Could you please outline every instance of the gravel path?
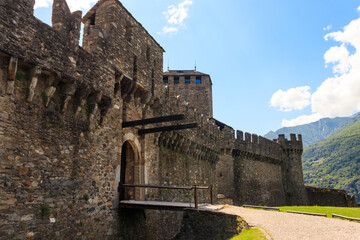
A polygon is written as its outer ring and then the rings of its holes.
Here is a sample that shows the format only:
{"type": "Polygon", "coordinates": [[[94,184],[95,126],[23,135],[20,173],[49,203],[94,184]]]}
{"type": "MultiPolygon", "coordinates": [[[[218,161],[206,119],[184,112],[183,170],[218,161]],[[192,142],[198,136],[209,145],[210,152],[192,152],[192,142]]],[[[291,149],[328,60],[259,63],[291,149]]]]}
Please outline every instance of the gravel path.
{"type": "Polygon", "coordinates": [[[221,212],[238,215],[245,219],[251,227],[262,227],[269,233],[274,240],[360,240],[360,223],[353,222],[337,219],[313,216],[295,214],[280,212],[250,209],[239,207],[230,206],[220,210],[221,212]]]}

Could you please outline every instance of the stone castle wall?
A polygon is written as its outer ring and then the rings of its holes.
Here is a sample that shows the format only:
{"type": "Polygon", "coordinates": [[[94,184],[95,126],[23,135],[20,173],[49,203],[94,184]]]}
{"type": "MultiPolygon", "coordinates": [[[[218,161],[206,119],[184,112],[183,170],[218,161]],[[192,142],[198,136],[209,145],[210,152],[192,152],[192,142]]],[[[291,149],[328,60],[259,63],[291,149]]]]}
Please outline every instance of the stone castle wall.
{"type": "MultiPolygon", "coordinates": [[[[138,42],[146,32],[135,22],[139,35],[135,32],[132,39],[137,45],[127,51],[138,55],[137,75],[131,75],[131,71],[120,52],[113,56],[103,49],[88,51],[78,46],[78,34],[76,26],[80,23],[79,13],[70,13],[64,0],[54,0],[53,29],[32,16],[34,1],[23,0],[1,1],[0,12],[0,31],[2,35],[0,42],[0,173],[0,220],[0,239],[23,239],[27,237],[71,239],[83,238],[90,239],[110,239],[117,238],[119,230],[125,231],[117,210],[119,198],[118,187],[121,176],[121,165],[122,147],[128,142],[133,152],[126,183],[145,184],[155,184],[208,185],[215,184],[214,169],[219,156],[216,146],[220,133],[216,127],[198,116],[193,109],[184,105],[171,109],[164,106],[161,82],[162,50],[150,37],[148,42],[138,42]],[[186,131],[138,135],[140,127],[122,128],[122,122],[178,113],[181,109],[186,114],[186,121],[198,122],[200,128],[186,131]],[[150,60],[157,60],[153,71],[147,66],[146,57],[138,48],[145,49],[150,45],[150,60]]],[[[181,201],[188,201],[188,197],[182,193],[158,193],[161,200],[171,198],[181,201]]],[[[153,196],[150,191],[136,190],[131,196],[137,199],[148,199],[153,196]]],[[[146,211],[155,219],[166,219],[157,212],[146,211]]],[[[167,216],[180,224],[181,218],[174,213],[167,216]]],[[[199,201],[208,201],[209,195],[202,194],[199,201]]],[[[118,2],[110,1],[116,9],[120,6],[118,2]]],[[[162,124],[153,124],[148,127],[162,126],[162,124]]],[[[110,35],[106,43],[111,45],[110,35]]],[[[109,5],[103,5],[105,10],[109,5]]]]}
{"type": "Polygon", "coordinates": [[[237,137],[235,141],[235,148],[233,151],[233,157],[235,158],[234,169],[236,192],[236,197],[234,201],[237,205],[252,204],[273,206],[286,205],[286,202],[284,190],[284,184],[282,178],[282,161],[281,157],[282,153],[281,145],[277,143],[256,135],[237,131],[237,137]]]}
{"type": "Polygon", "coordinates": [[[355,196],[351,196],[347,194],[345,190],[332,189],[322,188],[318,187],[306,186],[306,189],[310,205],[319,206],[326,206],[347,207],[357,207],[355,196]]]}
{"type": "Polygon", "coordinates": [[[243,157],[236,157],[234,165],[235,185],[235,191],[236,195],[233,202],[237,205],[242,205],[246,204],[264,206],[281,206],[286,205],[284,190],[282,179],[281,166],[277,164],[272,164],[267,162],[259,161],[250,157],[245,156],[243,157]]]}
{"type": "Polygon", "coordinates": [[[218,122],[222,129],[223,140],[221,145],[222,153],[220,157],[221,161],[217,163],[217,180],[219,183],[218,192],[228,198],[233,198],[235,205],[252,204],[277,206],[284,205],[307,205],[308,201],[303,182],[301,160],[302,147],[301,136],[290,135],[290,141],[281,136],[276,140],[271,141],[255,134],[245,133],[237,130],[235,138],[235,132],[232,128],[218,122]],[[231,155],[233,161],[229,160],[231,155]]]}
{"type": "MultiPolygon", "coordinates": [[[[233,199],[236,204],[287,205],[297,204],[306,205],[308,200],[302,177],[301,159],[302,147],[301,136],[290,135],[290,141],[281,136],[274,142],[256,135],[237,131],[236,138],[234,129],[212,118],[212,97],[210,76],[203,78],[203,86],[197,86],[193,77],[188,87],[196,90],[179,97],[170,96],[164,89],[162,71],[162,48],[117,0],[101,0],[81,19],[81,12],[71,13],[65,0],[54,0],[53,9],[52,28],[33,17],[34,0],[2,0],[0,7],[0,121],[0,239],[22,239],[33,234],[36,238],[85,239],[115,239],[133,229],[134,235],[142,227],[146,230],[144,239],[153,239],[161,235],[166,239],[174,237],[181,228],[182,214],[149,210],[132,212],[117,209],[120,195],[118,187],[119,183],[192,186],[197,185],[214,186],[214,195],[219,193],[233,199]],[[140,126],[122,128],[124,122],[180,113],[185,114],[185,120],[140,126]],[[198,128],[141,135],[138,130],[185,123],[197,123],[198,128]],[[83,47],[79,46],[81,20],[85,25],[83,47]],[[199,92],[200,101],[196,102],[194,98],[199,92]]],[[[192,192],[155,190],[139,188],[121,193],[129,198],[139,200],[192,201],[192,192]]],[[[208,190],[201,190],[199,194],[201,202],[208,202],[210,197],[208,190]]],[[[188,92],[184,86],[179,91],[188,92]]]]}

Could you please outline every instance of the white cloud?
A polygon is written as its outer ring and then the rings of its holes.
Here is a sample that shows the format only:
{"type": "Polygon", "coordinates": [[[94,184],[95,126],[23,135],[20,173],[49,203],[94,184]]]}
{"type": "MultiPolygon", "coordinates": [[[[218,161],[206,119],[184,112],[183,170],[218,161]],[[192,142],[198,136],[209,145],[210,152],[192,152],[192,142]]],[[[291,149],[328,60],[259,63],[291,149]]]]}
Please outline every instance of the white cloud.
{"type": "Polygon", "coordinates": [[[43,8],[41,7],[45,8],[49,7],[52,3],[52,0],[36,0],[35,5],[35,9],[38,8],[43,8]]]}
{"type": "Polygon", "coordinates": [[[286,91],[280,90],[279,90],[275,93],[273,95],[270,101],[270,105],[273,107],[279,107],[281,111],[290,112],[288,111],[297,110],[301,110],[310,105],[310,101],[311,93],[309,92],[310,88],[309,86],[304,86],[302,87],[292,88],[286,91]]]}
{"type": "Polygon", "coordinates": [[[190,0],[186,0],[184,1],[177,5],[179,6],[171,5],[169,6],[167,11],[165,12],[164,13],[169,24],[182,25],[184,20],[188,17],[189,7],[189,6],[193,4],[194,3],[190,0]]]}
{"type": "Polygon", "coordinates": [[[81,10],[85,12],[89,10],[98,0],[67,0],[67,2],[71,11],[81,10]]]}
{"type": "Polygon", "coordinates": [[[179,29],[175,27],[164,26],[161,32],[157,33],[160,34],[170,34],[168,33],[172,34],[178,32],[179,29]]]}
{"type": "Polygon", "coordinates": [[[180,3],[176,6],[175,5],[171,5],[169,6],[167,11],[164,12],[167,22],[170,26],[164,26],[162,32],[159,32],[159,34],[175,33],[179,30],[181,26],[184,26],[184,21],[189,15],[189,6],[193,4],[193,0],[184,0],[184,1],[180,3]]]}
{"type": "Polygon", "coordinates": [[[332,29],[332,25],[328,25],[328,26],[323,28],[324,31],[330,31],[332,29]]]}
{"type": "MultiPolygon", "coordinates": [[[[67,0],[68,5],[71,10],[72,11],[81,10],[84,12],[88,11],[97,1],[98,0],[67,0]]],[[[39,8],[43,7],[46,8],[52,5],[53,0],[36,0],[35,7],[35,8],[39,8]]]]}
{"type": "MultiPolygon", "coordinates": [[[[293,126],[308,123],[312,121],[316,121],[320,118],[329,117],[340,117],[349,116],[356,112],[360,111],[360,18],[352,21],[341,31],[330,33],[325,36],[325,41],[333,40],[339,42],[339,46],[332,47],[325,53],[324,58],[326,66],[332,63],[334,76],[327,79],[322,83],[312,95],[311,100],[312,115],[304,115],[292,120],[283,120],[283,126],[293,126]],[[350,53],[349,48],[350,47],[355,49],[354,53],[350,53]]],[[[360,12],[360,7],[358,9],[360,12]]]]}
{"type": "Polygon", "coordinates": [[[285,120],[285,118],[282,122],[282,126],[285,127],[291,127],[295,126],[309,123],[318,121],[319,120],[322,118],[320,114],[316,113],[315,114],[309,115],[303,115],[298,117],[298,118],[290,120],[285,120]]]}

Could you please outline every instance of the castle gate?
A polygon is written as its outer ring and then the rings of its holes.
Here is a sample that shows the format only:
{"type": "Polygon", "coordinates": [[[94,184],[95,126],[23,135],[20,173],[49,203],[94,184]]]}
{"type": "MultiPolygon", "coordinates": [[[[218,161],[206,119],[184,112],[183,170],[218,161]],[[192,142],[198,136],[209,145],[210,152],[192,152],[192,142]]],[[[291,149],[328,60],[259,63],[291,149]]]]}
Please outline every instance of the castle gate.
{"type": "MultiPolygon", "coordinates": [[[[121,161],[120,180],[120,184],[141,184],[141,170],[139,153],[135,143],[129,141],[125,141],[122,147],[121,161]]],[[[120,196],[120,200],[140,200],[140,191],[136,189],[128,188],[127,189],[121,188],[120,193],[119,191],[120,196]]]]}

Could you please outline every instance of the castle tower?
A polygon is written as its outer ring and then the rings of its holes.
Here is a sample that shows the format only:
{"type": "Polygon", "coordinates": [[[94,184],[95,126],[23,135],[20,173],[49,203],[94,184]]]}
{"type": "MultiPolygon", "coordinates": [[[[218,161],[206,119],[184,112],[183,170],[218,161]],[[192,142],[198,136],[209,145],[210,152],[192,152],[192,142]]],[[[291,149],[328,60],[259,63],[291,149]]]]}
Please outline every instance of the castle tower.
{"type": "Polygon", "coordinates": [[[125,77],[140,84],[146,89],[150,90],[153,96],[163,96],[162,78],[163,56],[164,50],[148,32],[128,11],[118,0],[99,0],[96,4],[83,18],[84,27],[83,44],[83,48],[89,52],[96,53],[110,61],[123,75],[120,78],[125,77]]]}
{"type": "Polygon", "coordinates": [[[210,75],[193,70],[169,70],[163,73],[163,83],[166,88],[166,96],[170,102],[173,102],[177,97],[181,97],[181,99],[189,103],[189,106],[196,108],[199,115],[203,114],[205,119],[213,118],[212,91],[212,83],[210,75]]]}
{"type": "Polygon", "coordinates": [[[302,166],[302,158],[301,158],[303,151],[302,136],[299,134],[297,139],[295,134],[290,134],[290,142],[282,133],[276,141],[282,146],[283,150],[282,174],[287,205],[308,205],[308,200],[306,190],[304,184],[302,166]]]}

